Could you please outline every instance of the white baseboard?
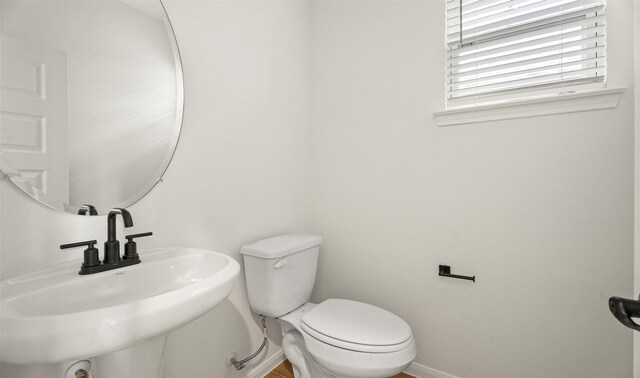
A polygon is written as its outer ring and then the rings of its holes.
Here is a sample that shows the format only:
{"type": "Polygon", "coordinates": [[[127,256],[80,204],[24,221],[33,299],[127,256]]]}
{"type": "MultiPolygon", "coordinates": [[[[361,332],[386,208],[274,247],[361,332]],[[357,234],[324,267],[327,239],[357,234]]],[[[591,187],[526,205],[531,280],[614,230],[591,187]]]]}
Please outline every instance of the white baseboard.
{"type": "MultiPolygon", "coordinates": [[[[403,372],[418,378],[461,378],[420,364],[414,362],[403,372]]],[[[281,348],[278,352],[263,362],[247,375],[248,378],[262,378],[278,366],[281,362],[285,360],[284,352],[281,348]]]]}
{"type": "Polygon", "coordinates": [[[414,376],[418,378],[460,378],[458,377],[438,370],[413,362],[404,372],[407,374],[414,376]]]}
{"type": "Polygon", "coordinates": [[[247,376],[249,378],[262,378],[270,372],[282,362],[285,358],[283,350],[279,349],[274,355],[264,361],[250,372],[247,376]]]}

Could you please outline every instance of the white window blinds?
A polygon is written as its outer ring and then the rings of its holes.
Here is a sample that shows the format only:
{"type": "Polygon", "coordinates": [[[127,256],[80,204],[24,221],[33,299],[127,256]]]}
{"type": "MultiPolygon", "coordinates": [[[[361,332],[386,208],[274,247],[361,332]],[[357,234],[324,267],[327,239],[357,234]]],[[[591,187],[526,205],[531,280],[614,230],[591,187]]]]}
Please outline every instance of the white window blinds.
{"type": "Polygon", "coordinates": [[[447,107],[453,107],[502,101],[570,90],[603,86],[606,72],[605,49],[605,0],[446,0],[447,74],[447,107]]]}

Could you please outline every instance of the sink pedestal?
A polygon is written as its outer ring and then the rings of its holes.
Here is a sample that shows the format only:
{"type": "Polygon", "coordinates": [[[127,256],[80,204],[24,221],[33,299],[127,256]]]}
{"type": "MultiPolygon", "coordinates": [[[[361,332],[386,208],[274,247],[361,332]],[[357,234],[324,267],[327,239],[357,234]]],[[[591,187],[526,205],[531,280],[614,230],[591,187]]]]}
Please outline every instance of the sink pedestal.
{"type": "Polygon", "coordinates": [[[131,347],[103,355],[95,357],[92,362],[93,369],[95,373],[95,378],[137,378],[141,377],[150,378],[162,378],[164,346],[166,335],[163,335],[131,347]]]}
{"type": "MultiPolygon", "coordinates": [[[[91,365],[91,373],[90,378],[162,378],[164,350],[166,334],[127,348],[96,357],[78,359],[90,361],[91,365]]],[[[41,378],[64,377],[67,369],[77,361],[70,361],[65,363],[51,364],[30,364],[26,365],[8,364],[2,364],[0,378],[41,378]]]]}

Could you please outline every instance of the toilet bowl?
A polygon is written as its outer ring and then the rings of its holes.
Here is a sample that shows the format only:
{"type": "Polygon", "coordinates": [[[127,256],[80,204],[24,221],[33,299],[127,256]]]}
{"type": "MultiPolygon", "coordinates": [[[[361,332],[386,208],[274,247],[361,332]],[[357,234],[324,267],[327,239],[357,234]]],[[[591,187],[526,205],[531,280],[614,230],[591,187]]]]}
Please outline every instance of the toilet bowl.
{"type": "Polygon", "coordinates": [[[320,244],[322,240],[319,236],[302,234],[290,234],[262,240],[242,247],[249,300],[252,310],[258,314],[277,318],[282,328],[284,353],[293,366],[295,378],[364,377],[387,377],[400,373],[412,362],[416,355],[416,347],[409,325],[399,317],[388,311],[372,305],[347,299],[328,299],[318,304],[308,302],[314,283],[320,244]]]}
{"type": "MultiPolygon", "coordinates": [[[[383,309],[363,303],[344,299],[329,299],[317,305],[308,303],[277,320],[283,325],[283,340],[287,333],[296,332],[302,336],[303,345],[295,345],[301,350],[305,350],[309,359],[310,377],[388,377],[403,371],[416,356],[416,347],[409,326],[402,319],[383,309]]],[[[307,378],[304,373],[299,375],[303,378],[307,378]]]]}

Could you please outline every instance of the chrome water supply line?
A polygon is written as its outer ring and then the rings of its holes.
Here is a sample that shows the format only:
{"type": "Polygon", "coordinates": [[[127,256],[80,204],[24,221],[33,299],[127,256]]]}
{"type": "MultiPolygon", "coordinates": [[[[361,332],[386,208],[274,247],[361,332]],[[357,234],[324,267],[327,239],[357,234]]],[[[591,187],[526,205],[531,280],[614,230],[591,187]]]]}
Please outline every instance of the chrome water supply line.
{"type": "Polygon", "coordinates": [[[258,356],[265,346],[267,342],[267,336],[266,317],[263,315],[259,315],[262,322],[263,334],[263,341],[261,345],[257,351],[250,356],[242,360],[238,361],[232,357],[230,361],[237,370],[241,370],[245,367],[245,363],[249,361],[258,356]]]}

